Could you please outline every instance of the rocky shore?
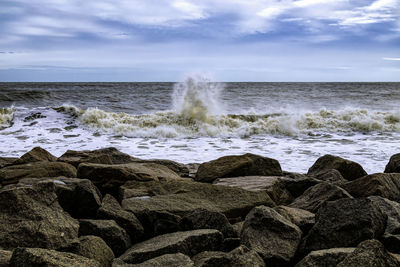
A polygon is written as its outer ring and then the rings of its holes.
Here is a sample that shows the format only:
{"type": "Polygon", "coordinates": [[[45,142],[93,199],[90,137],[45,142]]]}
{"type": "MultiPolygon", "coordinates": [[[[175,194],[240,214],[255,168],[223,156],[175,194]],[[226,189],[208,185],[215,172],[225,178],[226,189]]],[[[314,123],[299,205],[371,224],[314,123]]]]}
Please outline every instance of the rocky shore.
{"type": "Polygon", "coordinates": [[[252,154],[224,157],[200,164],[182,164],[168,160],[143,160],[123,153],[112,147],[91,151],[68,151],[58,158],[41,148],[37,147],[18,158],[0,158],[0,267],[87,266],[105,267],[152,266],[250,266],[358,266],[400,266],[400,154],[393,155],[383,172],[368,175],[358,163],[330,155],[319,158],[309,169],[307,174],[284,172],[277,160],[252,154]]]}

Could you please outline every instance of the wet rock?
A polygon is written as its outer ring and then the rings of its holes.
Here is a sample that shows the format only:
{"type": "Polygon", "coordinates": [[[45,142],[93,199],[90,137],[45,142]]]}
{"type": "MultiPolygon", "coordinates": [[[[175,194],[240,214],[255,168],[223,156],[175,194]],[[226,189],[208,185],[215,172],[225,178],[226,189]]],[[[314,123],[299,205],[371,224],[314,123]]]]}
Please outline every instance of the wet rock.
{"type": "Polygon", "coordinates": [[[216,230],[206,229],[199,230],[172,233],[158,236],[135,245],[126,251],[119,259],[127,263],[140,263],[145,261],[165,254],[178,253],[182,253],[189,256],[192,256],[206,250],[216,250],[220,247],[223,238],[222,233],[216,230]]]}
{"type": "Polygon", "coordinates": [[[104,240],[97,236],[81,236],[79,239],[80,242],[73,252],[75,254],[91,259],[95,260],[100,263],[100,266],[107,267],[111,266],[112,262],[114,258],[114,254],[110,247],[104,242],[104,240]]]}
{"type": "Polygon", "coordinates": [[[308,175],[315,176],[321,175],[323,173],[331,169],[335,169],[339,171],[343,177],[347,180],[354,180],[363,176],[368,175],[362,167],[362,166],[355,162],[331,155],[324,155],[318,159],[308,171],[308,175]]]}
{"type": "Polygon", "coordinates": [[[153,159],[149,160],[137,160],[134,162],[141,163],[153,163],[158,164],[164,166],[168,168],[182,177],[189,177],[189,168],[185,165],[181,163],[176,162],[171,160],[161,159],[153,159]]]}
{"type": "Polygon", "coordinates": [[[389,254],[381,243],[377,240],[366,240],[358,245],[356,249],[342,261],[336,266],[341,267],[350,267],[369,266],[392,267],[396,267],[400,266],[400,264],[394,257],[389,254]]]}
{"type": "Polygon", "coordinates": [[[0,267],[8,267],[9,265],[10,260],[12,255],[12,251],[4,250],[0,249],[0,267]]]}
{"type": "Polygon", "coordinates": [[[23,187],[18,187],[0,190],[0,247],[7,249],[11,249],[17,247],[39,247],[51,249],[58,249],[67,247],[77,242],[79,223],[62,209],[57,200],[56,190],[53,183],[41,183],[35,185],[23,187]]]}
{"type": "Polygon", "coordinates": [[[220,267],[226,266],[230,266],[231,261],[229,256],[228,253],[227,253],[220,251],[204,251],[194,256],[192,259],[194,263],[194,266],[199,267],[203,267],[222,266],[220,267]]]}
{"type": "Polygon", "coordinates": [[[12,157],[0,157],[0,168],[1,168],[11,165],[17,160],[18,160],[18,158],[12,157]]]}
{"type": "Polygon", "coordinates": [[[345,180],[339,171],[335,169],[330,169],[323,172],[319,173],[316,174],[315,178],[319,179],[319,180],[334,184],[340,185],[349,181],[345,180]]]}
{"type": "Polygon", "coordinates": [[[181,217],[166,211],[148,210],[144,209],[137,213],[136,214],[138,218],[144,227],[144,236],[146,240],[155,236],[170,233],[180,231],[181,229],[180,225],[181,221],[181,217]]]}
{"type": "Polygon", "coordinates": [[[378,196],[381,196],[388,199],[396,201],[400,201],[400,173],[375,173],[377,174],[368,175],[347,183],[342,186],[353,196],[356,197],[378,196]]]}
{"type": "Polygon", "coordinates": [[[316,215],[316,222],[301,244],[300,251],[303,255],[307,254],[311,251],[339,247],[355,247],[358,243],[371,238],[379,238],[385,231],[387,216],[383,214],[377,205],[372,200],[365,198],[354,199],[348,198],[326,202],[318,211],[316,215]]]}
{"type": "Polygon", "coordinates": [[[293,201],[288,207],[292,207],[306,210],[314,213],[317,212],[321,205],[326,202],[344,198],[352,198],[352,196],[343,189],[335,185],[324,182],[316,185],[307,189],[304,193],[293,201]]]}
{"type": "Polygon", "coordinates": [[[130,247],[131,243],[129,236],[124,229],[119,226],[115,221],[111,220],[97,220],[81,219],[80,222],[79,235],[93,235],[101,237],[112,250],[115,256],[119,256],[130,247]]]}
{"type": "Polygon", "coordinates": [[[260,206],[253,209],[246,217],[246,219],[242,229],[241,238],[242,244],[255,251],[260,254],[267,266],[284,266],[289,265],[294,256],[301,239],[302,233],[298,227],[271,208],[263,206],[260,206]]]}
{"type": "Polygon", "coordinates": [[[378,207],[383,214],[387,216],[387,222],[385,232],[387,234],[400,234],[400,204],[396,202],[380,197],[376,196],[375,196],[370,196],[372,197],[368,197],[368,199],[372,200],[374,204],[378,207]]]}
{"type": "Polygon", "coordinates": [[[120,186],[131,180],[140,181],[148,181],[171,180],[182,179],[179,175],[164,166],[152,163],[135,163],[111,165],[90,163],[81,163],[78,168],[78,177],[92,180],[95,185],[103,192],[109,192],[115,194],[120,186]]]}
{"type": "Polygon", "coordinates": [[[302,231],[304,233],[308,232],[315,223],[315,215],[312,213],[306,210],[284,206],[278,206],[273,208],[281,215],[299,227],[302,231]]]}
{"type": "Polygon", "coordinates": [[[388,163],[385,168],[384,172],[387,173],[400,173],[400,153],[394,155],[392,155],[388,163]]]}
{"type": "Polygon", "coordinates": [[[138,267],[153,267],[157,266],[180,267],[193,267],[194,265],[193,261],[187,256],[181,253],[176,253],[174,254],[165,254],[146,261],[142,263],[133,265],[131,266],[138,267]]]}
{"type": "Polygon", "coordinates": [[[45,161],[54,162],[58,159],[57,158],[44,149],[40,147],[36,147],[31,150],[23,155],[17,160],[13,163],[16,164],[23,164],[36,162],[41,161],[45,161]]]}
{"type": "Polygon", "coordinates": [[[189,177],[194,178],[200,165],[200,163],[190,163],[185,165],[187,166],[187,167],[189,171],[189,177]]]}
{"type": "Polygon", "coordinates": [[[47,117],[43,115],[39,112],[35,112],[37,113],[33,113],[26,117],[25,117],[23,121],[26,122],[42,118],[46,118],[47,117]]]}
{"type": "Polygon", "coordinates": [[[295,265],[295,267],[313,267],[317,266],[324,267],[336,267],[336,265],[342,261],[356,249],[354,248],[331,248],[333,249],[328,249],[313,251],[308,254],[308,255],[295,265]]]}
{"type": "Polygon", "coordinates": [[[145,210],[154,211],[165,211],[176,215],[183,216],[197,209],[204,209],[223,213],[228,219],[233,218],[243,217],[254,207],[260,205],[274,206],[273,202],[265,192],[253,192],[233,187],[210,185],[212,184],[194,182],[183,179],[181,180],[143,182],[129,182],[121,187],[122,207],[127,210],[131,211],[135,214],[141,213],[145,210]]]}
{"type": "Polygon", "coordinates": [[[3,185],[9,185],[7,184],[17,183],[20,179],[25,178],[43,178],[64,176],[65,177],[76,177],[76,169],[71,165],[65,163],[57,162],[52,162],[40,161],[42,162],[37,162],[18,165],[14,165],[10,166],[0,169],[0,180],[3,185]]]}
{"type": "Polygon", "coordinates": [[[237,156],[228,156],[222,157],[212,161],[206,162],[200,165],[196,174],[195,179],[196,181],[207,182],[211,182],[219,178],[231,177],[246,176],[282,176],[283,174],[279,163],[277,160],[256,155],[248,153],[243,155],[237,156]]]}
{"type": "Polygon", "coordinates": [[[133,213],[123,210],[118,202],[114,197],[110,195],[106,195],[103,199],[101,206],[97,212],[97,219],[108,219],[113,220],[119,225],[127,232],[131,239],[132,243],[135,243],[141,239],[144,233],[143,226],[133,213]]]}
{"type": "Polygon", "coordinates": [[[10,267],[68,267],[72,266],[91,267],[100,267],[101,265],[97,261],[71,253],[55,251],[56,250],[50,250],[39,248],[16,248],[13,253],[10,262],[10,267]]]}
{"type": "Polygon", "coordinates": [[[206,229],[214,229],[218,230],[223,234],[225,238],[233,237],[237,237],[237,235],[231,224],[229,222],[225,215],[221,213],[207,210],[203,209],[199,209],[183,217],[181,221],[181,229],[185,230],[206,229]]]}

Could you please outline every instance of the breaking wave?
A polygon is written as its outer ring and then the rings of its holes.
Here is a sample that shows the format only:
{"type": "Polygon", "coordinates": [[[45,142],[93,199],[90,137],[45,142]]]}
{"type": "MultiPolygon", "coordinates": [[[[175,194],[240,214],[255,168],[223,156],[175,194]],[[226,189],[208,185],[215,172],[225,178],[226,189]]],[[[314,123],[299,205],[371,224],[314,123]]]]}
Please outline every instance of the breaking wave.
{"type": "Polygon", "coordinates": [[[203,77],[189,77],[182,83],[176,84],[173,94],[173,110],[141,115],[132,115],[124,113],[109,112],[96,108],[80,109],[72,105],[64,105],[56,110],[68,113],[74,117],[83,126],[97,132],[135,137],[168,138],[193,137],[239,137],[244,138],[255,135],[265,135],[269,134],[293,136],[304,134],[314,135],[330,133],[343,133],[347,134],[373,132],[400,132],[400,112],[392,112],[372,111],[350,108],[338,110],[331,110],[323,109],[316,111],[303,112],[288,110],[279,113],[259,114],[226,114],[220,100],[220,93],[223,88],[220,83],[214,83],[203,77]]]}
{"type": "Polygon", "coordinates": [[[16,108],[12,107],[10,108],[0,108],[0,129],[3,129],[8,127],[11,126],[14,117],[15,109],[16,108]]]}

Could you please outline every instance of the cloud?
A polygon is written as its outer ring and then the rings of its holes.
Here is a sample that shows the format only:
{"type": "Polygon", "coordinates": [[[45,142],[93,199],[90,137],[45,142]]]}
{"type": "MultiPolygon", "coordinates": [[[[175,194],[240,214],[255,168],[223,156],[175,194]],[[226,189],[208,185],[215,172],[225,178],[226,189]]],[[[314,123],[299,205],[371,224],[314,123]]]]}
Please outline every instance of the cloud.
{"type": "Polygon", "coordinates": [[[382,60],[393,61],[400,61],[400,58],[389,57],[385,57],[381,59],[384,59],[382,60]]]}

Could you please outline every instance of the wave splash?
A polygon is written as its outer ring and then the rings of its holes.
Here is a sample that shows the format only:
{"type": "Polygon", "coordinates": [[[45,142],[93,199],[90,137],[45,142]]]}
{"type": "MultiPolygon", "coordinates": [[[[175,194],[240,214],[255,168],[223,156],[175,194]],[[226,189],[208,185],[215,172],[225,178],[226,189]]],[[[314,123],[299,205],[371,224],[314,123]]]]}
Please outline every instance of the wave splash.
{"type": "Polygon", "coordinates": [[[12,125],[15,111],[15,108],[13,107],[9,107],[11,108],[0,108],[0,129],[3,129],[11,126],[12,125]]]}

